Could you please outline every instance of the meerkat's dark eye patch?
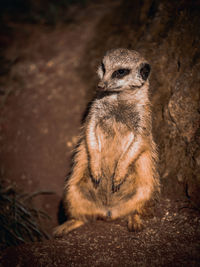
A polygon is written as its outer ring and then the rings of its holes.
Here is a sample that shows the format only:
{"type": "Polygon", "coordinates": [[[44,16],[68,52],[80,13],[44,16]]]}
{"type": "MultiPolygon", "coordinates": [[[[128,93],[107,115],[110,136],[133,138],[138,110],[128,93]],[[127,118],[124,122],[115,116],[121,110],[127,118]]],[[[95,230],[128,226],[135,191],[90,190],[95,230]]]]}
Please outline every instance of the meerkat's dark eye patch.
{"type": "Polygon", "coordinates": [[[104,63],[102,61],[101,66],[102,69],[104,75],[106,71],[104,63]]]}
{"type": "Polygon", "coordinates": [[[130,69],[119,69],[115,71],[114,71],[112,75],[112,78],[118,78],[118,79],[122,78],[130,73],[130,69]]]}
{"type": "Polygon", "coordinates": [[[142,79],[146,81],[150,73],[151,68],[149,64],[147,63],[143,64],[140,66],[140,74],[142,77],[142,79]]]}

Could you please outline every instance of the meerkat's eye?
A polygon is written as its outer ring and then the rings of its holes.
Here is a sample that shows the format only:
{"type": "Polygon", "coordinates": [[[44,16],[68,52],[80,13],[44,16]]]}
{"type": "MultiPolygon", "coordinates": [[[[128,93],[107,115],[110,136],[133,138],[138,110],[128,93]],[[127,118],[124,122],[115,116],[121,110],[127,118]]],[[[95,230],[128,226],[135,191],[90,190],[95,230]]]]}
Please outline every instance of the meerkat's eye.
{"type": "Polygon", "coordinates": [[[122,78],[130,73],[130,69],[119,69],[115,71],[114,71],[112,75],[112,78],[118,78],[118,79],[122,78]]]}
{"type": "Polygon", "coordinates": [[[101,66],[102,69],[104,75],[106,71],[104,63],[102,61],[101,66]]]}
{"type": "Polygon", "coordinates": [[[151,68],[149,64],[147,63],[143,64],[142,64],[140,68],[140,74],[142,77],[142,79],[146,81],[149,75],[151,68]]]}

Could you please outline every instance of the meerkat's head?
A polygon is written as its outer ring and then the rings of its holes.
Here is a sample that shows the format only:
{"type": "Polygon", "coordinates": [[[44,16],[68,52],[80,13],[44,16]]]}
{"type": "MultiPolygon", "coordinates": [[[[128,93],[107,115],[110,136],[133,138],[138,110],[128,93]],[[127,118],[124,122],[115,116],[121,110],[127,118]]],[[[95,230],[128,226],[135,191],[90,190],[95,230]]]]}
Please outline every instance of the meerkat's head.
{"type": "Polygon", "coordinates": [[[104,90],[113,91],[121,91],[125,89],[134,89],[142,87],[147,81],[150,73],[150,66],[146,60],[137,52],[133,50],[124,49],[120,47],[119,49],[115,49],[107,52],[102,61],[99,67],[97,72],[100,80],[98,87],[104,90]]]}

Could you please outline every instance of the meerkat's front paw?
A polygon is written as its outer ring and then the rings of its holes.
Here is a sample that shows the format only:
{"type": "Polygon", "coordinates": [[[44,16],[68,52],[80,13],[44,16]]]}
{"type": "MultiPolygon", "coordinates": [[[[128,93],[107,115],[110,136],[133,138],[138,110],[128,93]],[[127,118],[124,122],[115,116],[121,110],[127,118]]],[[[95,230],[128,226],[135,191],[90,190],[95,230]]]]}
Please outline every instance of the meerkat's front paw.
{"type": "Polygon", "coordinates": [[[123,183],[125,179],[123,179],[121,178],[120,180],[119,175],[116,179],[115,176],[112,181],[112,192],[114,193],[118,191],[119,191],[120,187],[123,183]]]}
{"type": "Polygon", "coordinates": [[[120,187],[122,183],[116,184],[113,180],[112,187],[112,192],[114,193],[118,191],[119,191],[120,187]]]}
{"type": "Polygon", "coordinates": [[[123,183],[124,183],[126,177],[118,176],[120,175],[115,175],[112,180],[112,192],[114,193],[118,191],[123,183]]]}
{"type": "Polygon", "coordinates": [[[113,193],[117,192],[120,188],[120,187],[124,182],[126,178],[126,171],[121,168],[118,167],[116,170],[112,180],[112,189],[113,193]]]}
{"type": "Polygon", "coordinates": [[[91,178],[93,183],[96,189],[96,186],[97,188],[100,182],[101,177],[100,176],[96,176],[92,174],[91,178]]]}
{"type": "Polygon", "coordinates": [[[101,178],[101,174],[100,170],[96,169],[94,169],[92,170],[91,168],[91,179],[95,187],[95,188],[99,185],[101,178]]]}

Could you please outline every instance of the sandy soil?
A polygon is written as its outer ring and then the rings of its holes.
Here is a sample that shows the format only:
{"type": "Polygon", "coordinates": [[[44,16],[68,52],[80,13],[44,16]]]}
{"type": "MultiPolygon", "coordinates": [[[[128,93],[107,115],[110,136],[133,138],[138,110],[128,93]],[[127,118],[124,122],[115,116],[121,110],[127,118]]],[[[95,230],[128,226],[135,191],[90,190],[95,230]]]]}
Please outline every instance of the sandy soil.
{"type": "Polygon", "coordinates": [[[199,266],[200,262],[200,220],[198,212],[189,206],[187,202],[180,201],[173,201],[169,199],[161,199],[154,207],[154,215],[148,216],[145,220],[145,228],[141,231],[137,233],[133,232],[128,232],[125,221],[106,222],[100,221],[82,226],[62,238],[58,238],[55,240],[51,240],[44,242],[28,244],[15,248],[11,248],[5,251],[1,258],[3,266],[38,266],[199,266]]]}

